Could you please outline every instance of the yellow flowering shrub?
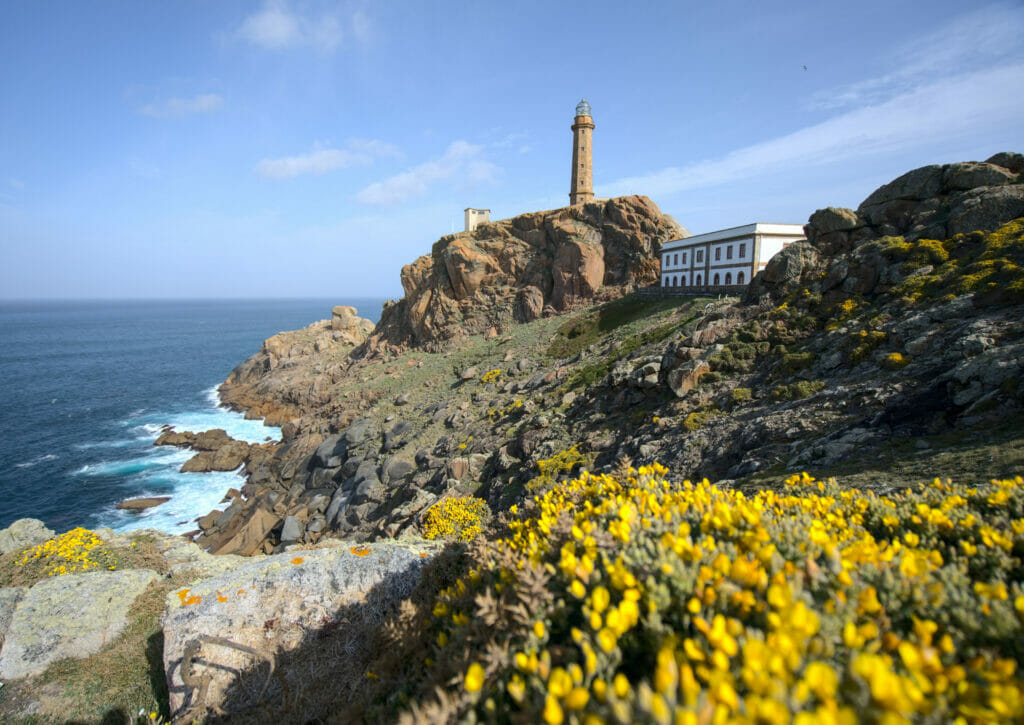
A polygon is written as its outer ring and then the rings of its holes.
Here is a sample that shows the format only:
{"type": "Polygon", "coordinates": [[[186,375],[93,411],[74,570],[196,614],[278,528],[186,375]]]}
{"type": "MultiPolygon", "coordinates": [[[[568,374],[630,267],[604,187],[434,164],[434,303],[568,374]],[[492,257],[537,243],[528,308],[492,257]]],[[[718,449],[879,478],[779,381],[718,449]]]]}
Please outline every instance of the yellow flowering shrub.
{"type": "Polygon", "coordinates": [[[500,376],[501,372],[500,369],[492,369],[483,374],[481,378],[481,382],[485,384],[496,382],[500,376]]]}
{"type": "Polygon", "coordinates": [[[462,689],[431,709],[429,684],[405,721],[443,711],[466,722],[542,722],[773,723],[1020,722],[1024,717],[1024,565],[1024,478],[973,485],[938,481],[890,495],[847,489],[803,475],[789,478],[783,491],[764,490],[752,495],[702,482],[671,482],[658,464],[620,476],[582,474],[532,498],[510,523],[506,537],[480,548],[470,569],[436,597],[426,637],[432,642],[427,671],[439,682],[460,682],[462,689]]]}
{"type": "Polygon", "coordinates": [[[428,539],[446,539],[464,541],[469,541],[477,537],[482,531],[482,526],[491,513],[486,501],[471,496],[446,498],[430,508],[423,519],[423,535],[428,539]]]}
{"type": "Polygon", "coordinates": [[[543,459],[536,461],[540,474],[526,483],[526,491],[536,492],[554,485],[560,474],[568,474],[577,466],[584,462],[583,456],[579,453],[577,444],[554,455],[547,459],[543,459]]]}
{"type": "Polygon", "coordinates": [[[906,366],[910,361],[898,352],[891,352],[881,362],[882,367],[891,370],[897,370],[906,366]]]}
{"type": "Polygon", "coordinates": [[[117,564],[115,556],[95,533],[82,527],[78,527],[27,550],[16,561],[18,567],[35,566],[41,568],[41,572],[47,576],[61,575],[77,571],[86,571],[96,569],[115,569],[117,564]]]}

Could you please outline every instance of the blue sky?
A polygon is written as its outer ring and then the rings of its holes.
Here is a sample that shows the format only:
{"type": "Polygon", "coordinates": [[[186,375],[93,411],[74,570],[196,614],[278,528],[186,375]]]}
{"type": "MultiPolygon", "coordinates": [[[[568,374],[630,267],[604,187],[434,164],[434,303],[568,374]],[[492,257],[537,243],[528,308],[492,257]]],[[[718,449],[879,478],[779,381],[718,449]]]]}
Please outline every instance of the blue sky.
{"type": "Polygon", "coordinates": [[[400,297],[399,269],[460,223],[465,206],[490,207],[494,219],[568,203],[573,108],[582,95],[593,105],[595,183],[597,195],[646,194],[694,234],[756,221],[802,223],[819,206],[855,206],[877,186],[920,164],[986,158],[999,150],[1024,150],[1024,4],[947,2],[515,2],[431,2],[345,3],[292,0],[265,2],[9,2],[0,11],[0,298],[329,297],[400,297]]]}

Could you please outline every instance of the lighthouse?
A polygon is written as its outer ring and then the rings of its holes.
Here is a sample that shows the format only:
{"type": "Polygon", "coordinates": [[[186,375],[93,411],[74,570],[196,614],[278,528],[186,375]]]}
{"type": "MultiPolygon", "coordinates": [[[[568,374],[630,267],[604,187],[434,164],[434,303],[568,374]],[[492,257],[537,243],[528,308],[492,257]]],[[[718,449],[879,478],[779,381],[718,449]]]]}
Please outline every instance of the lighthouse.
{"type": "Polygon", "coordinates": [[[590,105],[582,98],[575,110],[574,122],[571,128],[573,132],[573,152],[570,197],[570,205],[577,206],[593,200],[594,196],[593,189],[592,140],[594,126],[590,105]]]}

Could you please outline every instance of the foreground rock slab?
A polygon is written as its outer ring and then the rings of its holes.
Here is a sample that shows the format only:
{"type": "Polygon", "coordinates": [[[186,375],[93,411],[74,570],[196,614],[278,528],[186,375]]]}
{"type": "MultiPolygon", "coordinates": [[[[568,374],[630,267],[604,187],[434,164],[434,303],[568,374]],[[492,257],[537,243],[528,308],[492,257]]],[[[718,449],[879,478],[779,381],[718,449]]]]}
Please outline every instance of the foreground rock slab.
{"type": "Polygon", "coordinates": [[[157,577],[156,572],[144,569],[121,571],[103,571],[64,575],[45,580],[32,586],[16,605],[0,653],[0,679],[14,679],[42,674],[52,662],[69,657],[84,658],[98,651],[111,642],[126,626],[128,612],[133,602],[157,577]]]}
{"type": "Polygon", "coordinates": [[[233,681],[246,669],[259,663],[257,658],[233,648],[203,642],[202,638],[219,637],[266,654],[297,647],[309,633],[335,625],[339,609],[372,600],[362,621],[369,626],[386,611],[388,603],[396,603],[409,594],[418,581],[421,569],[440,548],[431,544],[390,542],[354,546],[347,544],[327,549],[299,550],[250,561],[230,571],[196,582],[190,588],[172,591],[167,597],[164,618],[164,667],[169,687],[172,718],[194,705],[195,692],[185,685],[182,675],[182,661],[190,642],[199,641],[200,647],[189,674],[194,677],[212,677],[204,704],[218,704],[233,681]]]}

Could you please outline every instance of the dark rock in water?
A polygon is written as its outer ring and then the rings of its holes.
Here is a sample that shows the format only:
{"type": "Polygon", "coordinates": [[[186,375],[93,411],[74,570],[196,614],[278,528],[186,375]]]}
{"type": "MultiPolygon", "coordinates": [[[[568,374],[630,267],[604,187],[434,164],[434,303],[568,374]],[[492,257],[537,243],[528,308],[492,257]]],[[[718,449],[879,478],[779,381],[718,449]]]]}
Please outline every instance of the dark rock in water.
{"type": "Polygon", "coordinates": [[[129,499],[122,501],[116,505],[117,509],[123,510],[140,511],[158,506],[170,500],[170,497],[143,497],[141,498],[129,499]]]}

